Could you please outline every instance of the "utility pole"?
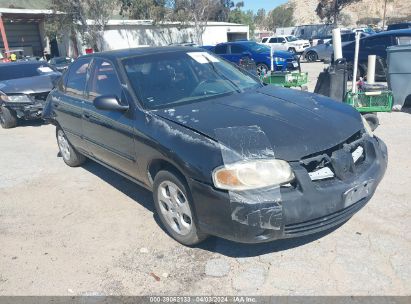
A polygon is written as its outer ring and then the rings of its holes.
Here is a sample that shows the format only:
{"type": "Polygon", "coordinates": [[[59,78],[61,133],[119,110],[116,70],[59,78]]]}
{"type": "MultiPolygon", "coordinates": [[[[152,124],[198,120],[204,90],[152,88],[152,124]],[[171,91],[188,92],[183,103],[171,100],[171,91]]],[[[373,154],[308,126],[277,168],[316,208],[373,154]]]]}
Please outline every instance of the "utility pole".
{"type": "Polygon", "coordinates": [[[383,30],[385,29],[385,25],[386,13],[387,0],[385,0],[384,5],[383,21],[383,27],[382,25],[383,30]]]}

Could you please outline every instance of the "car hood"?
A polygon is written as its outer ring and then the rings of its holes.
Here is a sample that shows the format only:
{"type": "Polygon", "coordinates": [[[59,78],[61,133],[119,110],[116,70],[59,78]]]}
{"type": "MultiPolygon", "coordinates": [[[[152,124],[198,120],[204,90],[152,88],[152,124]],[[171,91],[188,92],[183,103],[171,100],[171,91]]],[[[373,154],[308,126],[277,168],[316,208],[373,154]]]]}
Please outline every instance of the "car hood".
{"type": "Polygon", "coordinates": [[[1,91],[7,94],[18,94],[16,93],[25,94],[29,94],[45,92],[51,91],[54,86],[53,82],[54,82],[62,75],[59,73],[54,73],[50,74],[31,77],[14,79],[2,81],[0,83],[0,91],[1,91]]]}
{"type": "Polygon", "coordinates": [[[292,161],[299,160],[304,157],[333,147],[345,141],[363,128],[359,113],[353,108],[349,106],[322,96],[310,93],[270,86],[266,86],[254,91],[226,96],[205,101],[177,106],[170,108],[152,111],[167,120],[171,121],[202,134],[223,144],[229,145],[216,135],[221,129],[252,126],[257,127],[264,132],[276,158],[292,161]]]}
{"type": "Polygon", "coordinates": [[[297,41],[293,41],[289,42],[289,44],[296,45],[305,44],[309,44],[309,41],[307,40],[295,40],[297,41]]]}

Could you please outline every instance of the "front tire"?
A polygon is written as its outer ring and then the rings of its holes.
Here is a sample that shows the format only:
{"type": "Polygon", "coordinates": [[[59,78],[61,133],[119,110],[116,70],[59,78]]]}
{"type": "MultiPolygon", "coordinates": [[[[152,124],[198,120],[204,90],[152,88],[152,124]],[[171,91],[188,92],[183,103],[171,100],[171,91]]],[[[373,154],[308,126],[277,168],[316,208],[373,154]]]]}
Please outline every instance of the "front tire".
{"type": "Polygon", "coordinates": [[[13,128],[17,126],[17,116],[14,111],[4,106],[1,106],[0,109],[0,125],[5,129],[13,128]]]}
{"type": "Polygon", "coordinates": [[[77,167],[81,165],[86,161],[86,157],[75,150],[75,149],[69,142],[63,130],[59,127],[57,127],[56,131],[56,135],[57,141],[61,156],[66,164],[71,167],[77,167]]]}
{"type": "Polygon", "coordinates": [[[292,53],[296,53],[296,49],[292,47],[291,47],[287,50],[292,53]]]}
{"type": "Polygon", "coordinates": [[[154,179],[153,190],[153,195],[156,212],[162,224],[168,233],[177,241],[184,245],[190,246],[198,244],[208,237],[207,235],[199,231],[196,218],[195,217],[192,206],[192,197],[187,185],[180,177],[168,171],[159,171],[154,179]]]}

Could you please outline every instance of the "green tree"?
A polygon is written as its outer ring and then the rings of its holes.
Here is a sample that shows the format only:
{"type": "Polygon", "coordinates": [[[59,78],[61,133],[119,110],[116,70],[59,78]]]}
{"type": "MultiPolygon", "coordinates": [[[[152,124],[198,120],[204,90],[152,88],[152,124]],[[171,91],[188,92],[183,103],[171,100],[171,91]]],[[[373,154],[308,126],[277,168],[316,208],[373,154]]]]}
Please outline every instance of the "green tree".
{"type": "Polygon", "coordinates": [[[232,23],[244,24],[249,26],[250,37],[254,35],[255,28],[254,17],[255,17],[253,11],[250,10],[244,11],[241,9],[244,7],[244,3],[245,2],[241,1],[236,3],[235,7],[230,12],[229,16],[228,21],[232,23]]]}
{"type": "Polygon", "coordinates": [[[359,0],[319,0],[319,2],[317,6],[316,11],[317,14],[321,20],[325,20],[328,23],[333,23],[338,26],[339,17],[341,13],[342,10],[349,5],[356,2],[361,1],[359,0]]]}
{"type": "Polygon", "coordinates": [[[267,20],[266,19],[267,27],[271,30],[272,30],[278,27],[290,27],[295,25],[294,16],[293,18],[294,12],[294,5],[285,4],[277,7],[268,13],[267,20]]]}
{"type": "Polygon", "coordinates": [[[101,34],[104,30],[106,25],[112,14],[114,9],[119,4],[114,0],[73,0],[69,1],[65,0],[51,0],[51,8],[55,13],[53,16],[49,17],[46,23],[46,34],[51,38],[57,38],[59,41],[65,33],[69,33],[69,35],[74,47],[75,56],[78,56],[79,52],[77,41],[77,32],[83,37],[84,44],[94,48],[97,52],[100,50],[101,40],[101,34]],[[88,22],[89,18],[92,22],[88,22]]]}
{"type": "Polygon", "coordinates": [[[266,28],[266,19],[267,15],[265,9],[261,8],[262,9],[259,9],[254,17],[254,22],[257,27],[262,28],[260,29],[266,28]]]}

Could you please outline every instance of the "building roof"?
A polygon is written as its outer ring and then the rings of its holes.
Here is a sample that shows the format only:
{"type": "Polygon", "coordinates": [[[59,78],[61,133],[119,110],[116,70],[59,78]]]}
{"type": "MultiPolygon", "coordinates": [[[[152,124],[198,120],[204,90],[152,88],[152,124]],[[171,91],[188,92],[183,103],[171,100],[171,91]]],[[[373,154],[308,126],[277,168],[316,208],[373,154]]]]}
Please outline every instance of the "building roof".
{"type": "Polygon", "coordinates": [[[19,14],[38,15],[47,15],[56,13],[52,10],[44,9],[27,9],[7,8],[0,8],[0,13],[5,14],[19,14]]]}

